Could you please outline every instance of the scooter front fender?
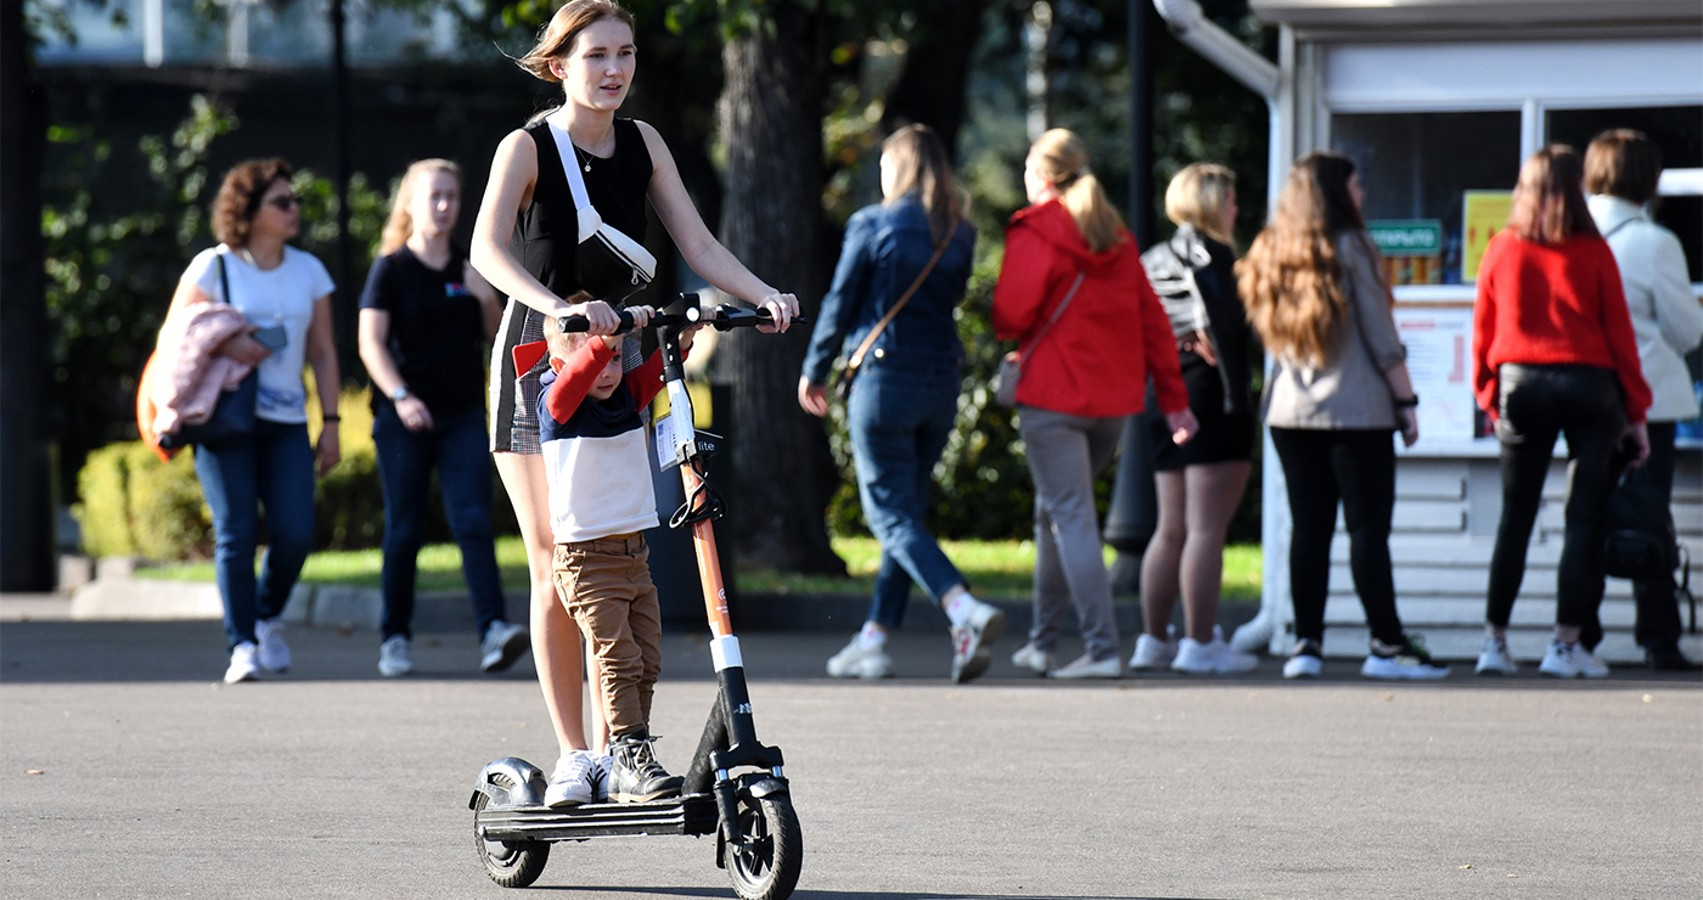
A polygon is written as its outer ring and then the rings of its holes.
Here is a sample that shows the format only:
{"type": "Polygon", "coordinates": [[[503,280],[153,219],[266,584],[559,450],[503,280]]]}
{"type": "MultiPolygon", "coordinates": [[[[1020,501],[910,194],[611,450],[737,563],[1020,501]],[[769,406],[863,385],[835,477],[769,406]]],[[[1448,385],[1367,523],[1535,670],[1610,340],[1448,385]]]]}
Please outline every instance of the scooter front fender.
{"type": "Polygon", "coordinates": [[[771,797],[787,795],[790,791],[786,778],[769,775],[764,775],[742,782],[737,792],[738,796],[743,799],[759,800],[771,797]]]}
{"type": "Polygon", "coordinates": [[[489,806],[541,806],[546,786],[546,780],[542,771],[527,761],[513,757],[506,757],[488,763],[481,771],[469,801],[469,810],[474,809],[481,794],[489,798],[489,806]]]}

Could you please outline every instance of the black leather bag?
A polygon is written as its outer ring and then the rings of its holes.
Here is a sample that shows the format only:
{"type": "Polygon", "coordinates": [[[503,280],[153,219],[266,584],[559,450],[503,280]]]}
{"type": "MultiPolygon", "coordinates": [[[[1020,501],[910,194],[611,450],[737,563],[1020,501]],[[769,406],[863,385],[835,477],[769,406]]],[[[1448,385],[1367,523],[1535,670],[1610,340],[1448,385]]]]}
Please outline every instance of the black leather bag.
{"type": "Polygon", "coordinates": [[[1610,500],[1604,548],[1605,571],[1608,575],[1638,581],[1662,581],[1671,579],[1679,563],[1679,548],[1667,500],[1649,475],[1647,467],[1639,466],[1624,469],[1610,500]]]}

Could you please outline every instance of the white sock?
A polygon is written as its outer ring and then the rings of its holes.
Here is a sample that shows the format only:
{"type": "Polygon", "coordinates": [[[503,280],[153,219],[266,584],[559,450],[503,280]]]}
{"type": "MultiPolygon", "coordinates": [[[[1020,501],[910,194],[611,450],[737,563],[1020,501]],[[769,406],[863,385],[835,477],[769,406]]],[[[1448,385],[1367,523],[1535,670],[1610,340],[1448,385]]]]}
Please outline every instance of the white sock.
{"type": "Polygon", "coordinates": [[[866,622],[857,638],[858,645],[864,649],[879,648],[885,645],[887,637],[886,630],[872,622],[866,622]]]}
{"type": "Polygon", "coordinates": [[[960,590],[950,595],[943,605],[943,609],[952,627],[960,627],[966,622],[974,611],[982,604],[966,590],[960,590]]]}

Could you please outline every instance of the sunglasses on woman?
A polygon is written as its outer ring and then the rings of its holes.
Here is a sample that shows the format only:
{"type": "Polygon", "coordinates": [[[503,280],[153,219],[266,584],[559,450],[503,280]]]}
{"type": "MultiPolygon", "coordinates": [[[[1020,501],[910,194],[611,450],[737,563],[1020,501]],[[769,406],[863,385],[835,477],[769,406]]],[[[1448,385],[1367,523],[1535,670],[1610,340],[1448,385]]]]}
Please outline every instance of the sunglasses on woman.
{"type": "Polygon", "coordinates": [[[298,196],[293,194],[281,195],[267,199],[265,203],[272,206],[281,211],[289,211],[300,206],[303,200],[298,196]]]}

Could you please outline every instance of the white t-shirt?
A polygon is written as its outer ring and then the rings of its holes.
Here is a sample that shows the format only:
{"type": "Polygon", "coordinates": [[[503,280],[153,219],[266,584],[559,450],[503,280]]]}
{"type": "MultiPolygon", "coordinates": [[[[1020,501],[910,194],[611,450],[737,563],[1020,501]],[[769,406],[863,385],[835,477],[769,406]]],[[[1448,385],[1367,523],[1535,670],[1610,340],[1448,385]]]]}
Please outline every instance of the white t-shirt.
{"type": "Polygon", "coordinates": [[[182,277],[198,286],[208,297],[229,302],[253,324],[261,328],[282,325],[287,343],[260,364],[256,416],[262,420],[290,424],[306,422],[306,389],[302,373],[306,339],[315,300],[332,292],[334,284],[323,264],[310,253],[285,245],[282,265],[270,270],[262,270],[246,261],[243,254],[222,244],[196,254],[182,277]],[[216,258],[223,252],[231,297],[224,298],[216,258]]]}

